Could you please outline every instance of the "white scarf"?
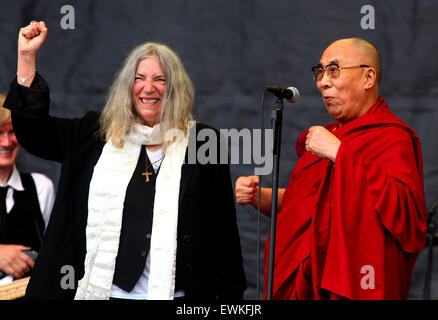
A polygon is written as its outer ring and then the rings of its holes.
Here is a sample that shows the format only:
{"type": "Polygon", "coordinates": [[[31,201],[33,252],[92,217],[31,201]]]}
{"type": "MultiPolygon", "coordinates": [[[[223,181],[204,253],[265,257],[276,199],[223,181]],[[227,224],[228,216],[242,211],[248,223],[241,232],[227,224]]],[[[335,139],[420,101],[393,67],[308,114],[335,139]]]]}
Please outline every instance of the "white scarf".
{"type": "MultiPolygon", "coordinates": [[[[75,299],[80,300],[109,299],[112,285],[116,258],[118,251],[125,196],[127,187],[138,162],[141,145],[162,144],[161,138],[160,125],[158,124],[152,128],[140,125],[136,125],[126,140],[123,148],[115,148],[111,142],[107,142],[95,167],[90,184],[88,206],[88,217],[86,231],[87,252],[85,260],[85,276],[80,280],[75,299]]],[[[188,142],[188,138],[181,130],[175,129],[165,134],[165,141],[172,141],[175,136],[175,141],[167,147],[165,157],[162,162],[156,181],[150,254],[151,262],[148,291],[148,299],[159,300],[173,299],[175,279],[178,209],[181,168],[183,163],[188,142]]]]}

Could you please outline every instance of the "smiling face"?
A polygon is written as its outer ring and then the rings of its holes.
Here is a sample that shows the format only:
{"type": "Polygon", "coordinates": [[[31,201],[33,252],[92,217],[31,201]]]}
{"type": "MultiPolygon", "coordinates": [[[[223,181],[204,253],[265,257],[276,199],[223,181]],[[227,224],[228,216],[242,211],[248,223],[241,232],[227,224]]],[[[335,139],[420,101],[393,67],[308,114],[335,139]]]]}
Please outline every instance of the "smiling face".
{"type": "Polygon", "coordinates": [[[7,169],[12,168],[19,151],[20,146],[15,136],[11,122],[5,124],[0,126],[0,169],[7,169]]]}
{"type": "Polygon", "coordinates": [[[166,84],[166,77],[160,66],[157,59],[155,57],[151,57],[142,60],[138,65],[135,75],[134,82],[132,89],[132,99],[135,110],[137,114],[143,121],[145,125],[152,127],[159,122],[159,116],[162,105],[162,100],[165,92],[166,84]]]}
{"type": "MultiPolygon", "coordinates": [[[[374,68],[354,68],[341,70],[339,77],[331,80],[328,76],[326,71],[322,78],[317,81],[317,88],[321,93],[328,113],[342,125],[363,115],[371,106],[369,102],[373,100],[377,91],[371,91],[376,81],[374,68]]],[[[341,40],[335,42],[326,49],[321,58],[320,62],[323,67],[335,63],[340,67],[348,67],[360,65],[367,65],[372,66],[373,62],[371,58],[365,54],[364,50],[352,45],[350,40],[341,40]]]]}

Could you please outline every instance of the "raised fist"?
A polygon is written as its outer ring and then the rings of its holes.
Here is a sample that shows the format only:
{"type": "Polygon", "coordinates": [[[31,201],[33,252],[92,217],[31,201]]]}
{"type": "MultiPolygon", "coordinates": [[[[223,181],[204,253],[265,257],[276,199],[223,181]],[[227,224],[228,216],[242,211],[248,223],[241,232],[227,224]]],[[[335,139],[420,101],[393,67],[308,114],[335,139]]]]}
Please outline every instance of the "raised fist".
{"type": "Polygon", "coordinates": [[[305,144],[306,150],[322,158],[329,159],[334,162],[341,142],[338,138],[331,133],[325,128],[320,126],[314,126],[309,128],[309,132],[307,135],[305,144]]]}
{"type": "Polygon", "coordinates": [[[257,198],[258,194],[257,195],[258,190],[259,178],[258,176],[242,176],[237,179],[235,188],[236,198],[237,203],[244,205],[250,204],[257,198]]]}
{"type": "Polygon", "coordinates": [[[18,39],[18,53],[22,55],[31,55],[35,56],[45,40],[47,33],[48,29],[43,21],[37,22],[33,21],[27,26],[20,29],[18,39]]]}

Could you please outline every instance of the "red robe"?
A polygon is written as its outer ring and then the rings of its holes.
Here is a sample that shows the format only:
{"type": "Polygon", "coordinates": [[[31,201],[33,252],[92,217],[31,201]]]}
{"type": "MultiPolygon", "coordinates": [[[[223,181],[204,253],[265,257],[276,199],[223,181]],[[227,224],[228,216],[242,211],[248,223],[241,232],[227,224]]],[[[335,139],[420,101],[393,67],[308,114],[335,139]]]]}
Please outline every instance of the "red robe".
{"type": "MultiPolygon", "coordinates": [[[[282,208],[277,217],[277,224],[273,295],[273,299],[407,299],[412,271],[418,255],[426,243],[427,215],[424,192],[421,145],[417,134],[391,112],[382,97],[365,115],[338,128],[336,123],[325,127],[341,140],[335,163],[318,157],[304,150],[306,131],[298,138],[297,149],[300,158],[295,167],[283,197],[282,208]]],[[[269,237],[265,249],[265,280],[268,272],[269,237]]]]}

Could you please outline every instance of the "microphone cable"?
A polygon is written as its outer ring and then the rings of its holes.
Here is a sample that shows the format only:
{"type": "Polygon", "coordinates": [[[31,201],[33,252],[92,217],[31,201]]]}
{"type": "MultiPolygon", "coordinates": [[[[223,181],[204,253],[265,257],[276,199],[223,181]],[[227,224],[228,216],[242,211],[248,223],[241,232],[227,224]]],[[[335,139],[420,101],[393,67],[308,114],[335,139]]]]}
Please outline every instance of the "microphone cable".
{"type": "MultiPolygon", "coordinates": [[[[262,179],[262,175],[259,175],[258,193],[257,214],[257,253],[256,274],[257,300],[260,300],[260,249],[261,227],[261,199],[262,179]]],[[[261,131],[261,146],[260,150],[264,150],[264,101],[267,90],[265,87],[262,97],[261,102],[261,116],[260,121],[261,121],[260,125],[261,131]]]]}

